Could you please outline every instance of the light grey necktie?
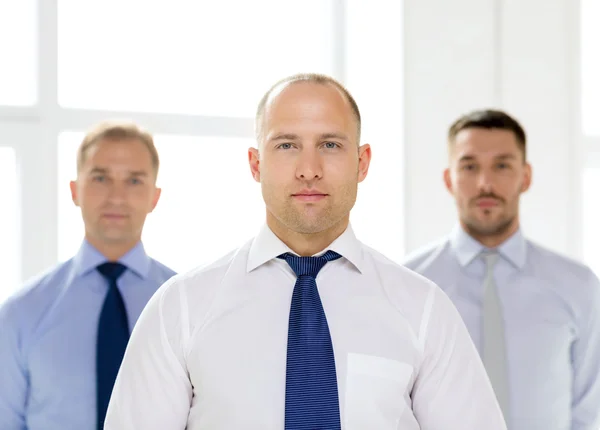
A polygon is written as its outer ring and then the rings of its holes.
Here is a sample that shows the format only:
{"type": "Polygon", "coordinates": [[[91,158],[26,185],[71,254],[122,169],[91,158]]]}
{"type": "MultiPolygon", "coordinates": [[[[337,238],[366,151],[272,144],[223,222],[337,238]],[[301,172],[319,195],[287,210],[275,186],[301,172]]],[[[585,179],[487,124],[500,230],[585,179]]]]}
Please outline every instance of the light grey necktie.
{"type": "Polygon", "coordinates": [[[509,417],[509,392],[506,347],[504,328],[504,321],[501,304],[493,275],[495,265],[499,257],[497,253],[484,253],[483,258],[486,264],[486,270],[484,284],[483,313],[483,360],[484,364],[502,411],[507,422],[509,417]]]}

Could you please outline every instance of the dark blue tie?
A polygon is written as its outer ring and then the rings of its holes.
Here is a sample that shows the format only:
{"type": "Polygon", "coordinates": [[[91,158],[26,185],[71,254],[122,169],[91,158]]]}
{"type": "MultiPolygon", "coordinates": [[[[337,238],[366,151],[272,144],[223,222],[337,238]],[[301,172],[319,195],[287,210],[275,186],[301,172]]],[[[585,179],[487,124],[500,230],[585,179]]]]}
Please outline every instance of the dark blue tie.
{"type": "Polygon", "coordinates": [[[97,338],[96,364],[97,398],[97,429],[102,430],[104,426],[104,420],[112,391],[119,368],[121,364],[129,337],[128,319],[124,302],[117,286],[117,281],[126,268],[123,264],[110,262],[99,265],[97,269],[108,281],[109,287],[101,310],[98,327],[97,338]]]}
{"type": "Polygon", "coordinates": [[[278,257],[285,260],[296,274],[297,278],[293,292],[289,321],[287,355],[285,413],[285,430],[341,430],[341,425],[334,353],[326,316],[319,295],[315,278],[326,262],[341,258],[340,254],[328,250],[324,255],[317,257],[300,257],[289,253],[283,254],[278,257]]]}

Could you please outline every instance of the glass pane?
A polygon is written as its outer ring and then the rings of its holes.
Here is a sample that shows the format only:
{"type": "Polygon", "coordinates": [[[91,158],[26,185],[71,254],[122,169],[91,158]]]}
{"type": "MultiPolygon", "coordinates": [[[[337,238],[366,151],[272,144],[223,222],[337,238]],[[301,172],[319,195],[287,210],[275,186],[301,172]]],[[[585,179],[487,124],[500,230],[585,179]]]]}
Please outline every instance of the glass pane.
{"type": "Polygon", "coordinates": [[[35,103],[37,99],[36,59],[37,53],[36,32],[37,16],[36,0],[0,0],[0,105],[30,105],[35,103]]]}
{"type": "Polygon", "coordinates": [[[600,200],[598,197],[598,189],[600,189],[600,168],[586,168],[583,174],[583,193],[582,197],[583,207],[583,257],[585,262],[600,276],[600,223],[597,221],[600,220],[600,200]]]}
{"type": "Polygon", "coordinates": [[[308,71],[332,74],[334,69],[334,33],[332,5],[337,0],[307,0],[296,2],[276,0],[226,1],[175,0],[158,2],[109,0],[94,2],[75,0],[58,0],[59,103],[65,107],[243,117],[252,117],[259,99],[272,83],[289,74],[308,71]]]}
{"type": "Polygon", "coordinates": [[[600,19],[600,0],[581,0],[581,27],[582,31],[581,44],[581,53],[582,63],[581,67],[582,75],[582,86],[581,90],[582,98],[582,112],[583,130],[584,134],[600,136],[600,51],[599,47],[600,35],[600,26],[597,24],[600,19]]]}
{"type": "Polygon", "coordinates": [[[0,282],[0,303],[4,300],[19,287],[21,282],[20,263],[18,190],[16,156],[13,148],[4,147],[0,147],[0,185],[0,201],[2,201],[2,210],[0,210],[0,259],[2,266],[0,270],[2,274],[2,282],[0,282]]]}
{"type": "MultiPolygon", "coordinates": [[[[214,260],[239,246],[256,234],[264,221],[264,205],[260,191],[260,185],[252,179],[247,162],[247,148],[253,144],[253,140],[215,137],[198,137],[157,135],[155,139],[161,160],[159,183],[162,189],[161,199],[155,211],[149,215],[144,231],[143,240],[149,255],[178,271],[183,271],[214,260]]],[[[59,138],[59,259],[64,260],[72,256],[79,246],[83,235],[83,226],[78,209],[72,205],[68,183],[76,175],[75,158],[76,150],[83,133],[64,132],[59,138]]]]}

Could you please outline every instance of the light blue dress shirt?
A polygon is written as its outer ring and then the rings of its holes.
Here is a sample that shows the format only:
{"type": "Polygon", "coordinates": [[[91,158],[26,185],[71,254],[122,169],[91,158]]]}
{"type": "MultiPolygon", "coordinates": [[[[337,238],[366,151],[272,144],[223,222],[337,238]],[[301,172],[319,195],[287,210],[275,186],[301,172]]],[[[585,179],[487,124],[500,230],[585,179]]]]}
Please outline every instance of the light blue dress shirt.
{"type": "MultiPolygon", "coordinates": [[[[600,282],[589,268],[530,242],[519,231],[497,248],[500,258],[494,269],[494,277],[505,317],[505,327],[510,398],[509,430],[598,430],[600,410],[600,282]]],[[[408,257],[405,265],[437,283],[452,300],[461,314],[480,353],[482,349],[482,305],[485,265],[479,254],[486,248],[457,226],[449,237],[408,257]]]]}
{"type": "MultiPolygon", "coordinates": [[[[98,318],[109,284],[95,268],[100,264],[106,262],[106,258],[85,240],[78,253],[71,259],[29,283],[0,307],[0,430],[96,430],[96,402],[95,361],[98,318]]],[[[174,275],[173,271],[147,256],[142,244],[139,244],[118,261],[128,268],[117,282],[126,306],[131,329],[147,302],[161,284],[174,275]]]]}

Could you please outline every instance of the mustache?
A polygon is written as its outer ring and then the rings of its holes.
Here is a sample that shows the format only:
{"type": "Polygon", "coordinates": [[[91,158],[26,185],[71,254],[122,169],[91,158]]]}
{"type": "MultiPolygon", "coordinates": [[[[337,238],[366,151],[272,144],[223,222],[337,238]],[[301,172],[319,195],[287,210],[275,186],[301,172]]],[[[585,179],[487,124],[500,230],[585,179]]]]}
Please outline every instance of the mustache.
{"type": "Polygon", "coordinates": [[[476,203],[479,199],[486,198],[494,199],[502,203],[504,202],[504,199],[499,196],[498,196],[493,193],[481,193],[476,197],[471,200],[472,203],[476,203]]]}

